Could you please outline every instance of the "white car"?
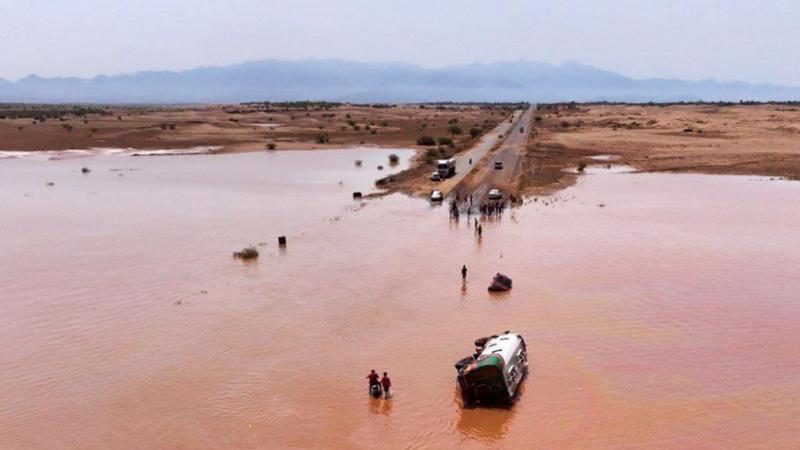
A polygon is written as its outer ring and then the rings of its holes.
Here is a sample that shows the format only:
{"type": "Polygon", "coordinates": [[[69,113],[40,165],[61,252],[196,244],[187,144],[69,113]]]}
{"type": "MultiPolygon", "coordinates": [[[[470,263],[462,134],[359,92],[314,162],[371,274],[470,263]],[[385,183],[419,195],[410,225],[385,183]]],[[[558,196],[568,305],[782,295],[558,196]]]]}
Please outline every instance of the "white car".
{"type": "Polygon", "coordinates": [[[432,190],[430,197],[430,201],[435,202],[439,202],[443,201],[443,196],[442,192],[438,190],[434,190],[433,192],[432,190]]]}
{"type": "Polygon", "coordinates": [[[439,173],[438,172],[433,172],[430,177],[430,180],[433,181],[441,181],[441,177],[439,173]]]}
{"type": "Polygon", "coordinates": [[[498,200],[502,199],[502,192],[498,189],[491,189],[488,194],[488,198],[491,200],[498,200]]]}

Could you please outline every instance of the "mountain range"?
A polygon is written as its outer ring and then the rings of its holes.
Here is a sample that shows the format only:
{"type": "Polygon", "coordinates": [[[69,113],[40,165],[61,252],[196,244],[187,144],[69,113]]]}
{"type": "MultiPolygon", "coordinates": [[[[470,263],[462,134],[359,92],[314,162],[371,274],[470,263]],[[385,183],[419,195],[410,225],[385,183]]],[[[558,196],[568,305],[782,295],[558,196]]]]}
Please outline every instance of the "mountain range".
{"type": "Polygon", "coordinates": [[[403,63],[367,63],[333,59],[292,61],[267,59],[220,67],[203,67],[180,71],[148,71],[112,76],[100,75],[90,79],[70,77],[46,78],[32,75],[14,82],[0,79],[0,102],[77,103],[224,103],[256,101],[322,100],[359,103],[382,102],[463,101],[533,101],[537,102],[578,101],[670,102],[681,101],[800,100],[800,87],[708,80],[692,81],[673,79],[635,79],[613,72],[573,62],[557,65],[527,61],[503,62],[431,69],[403,63]]]}

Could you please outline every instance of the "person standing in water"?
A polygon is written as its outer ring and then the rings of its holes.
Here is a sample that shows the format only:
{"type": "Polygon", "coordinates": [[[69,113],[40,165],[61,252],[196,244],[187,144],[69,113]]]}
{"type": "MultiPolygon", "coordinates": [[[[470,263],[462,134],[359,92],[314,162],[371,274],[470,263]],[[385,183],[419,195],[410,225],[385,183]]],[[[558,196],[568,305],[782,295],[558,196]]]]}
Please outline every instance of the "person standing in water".
{"type": "Polygon", "coordinates": [[[466,281],[467,271],[466,265],[462,265],[461,271],[462,277],[462,281],[466,281]]]}
{"type": "Polygon", "coordinates": [[[390,397],[391,380],[388,376],[387,372],[383,372],[383,376],[380,381],[381,384],[383,388],[384,394],[386,399],[389,399],[390,397]]]}
{"type": "Polygon", "coordinates": [[[366,378],[369,380],[369,386],[372,387],[372,385],[379,384],[380,382],[380,377],[373,368],[366,378]]]}

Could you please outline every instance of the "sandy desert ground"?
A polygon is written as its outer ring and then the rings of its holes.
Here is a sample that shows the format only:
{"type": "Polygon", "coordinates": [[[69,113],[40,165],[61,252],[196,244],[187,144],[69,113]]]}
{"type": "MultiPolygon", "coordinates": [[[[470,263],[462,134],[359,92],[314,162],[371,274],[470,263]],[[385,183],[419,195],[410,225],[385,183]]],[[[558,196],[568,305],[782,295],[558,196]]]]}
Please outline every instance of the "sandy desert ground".
{"type": "Polygon", "coordinates": [[[619,105],[591,104],[578,106],[571,110],[565,107],[550,110],[540,109],[535,118],[536,136],[531,140],[518,181],[518,189],[528,193],[544,193],[572,184],[579,174],[569,172],[583,163],[588,166],[627,165],[643,172],[677,172],[719,174],[757,175],[793,179],[800,178],[800,109],[792,105],[770,104],[748,105],[619,105]]]}
{"type": "Polygon", "coordinates": [[[483,133],[507,116],[511,109],[508,105],[456,105],[430,106],[410,105],[398,106],[374,105],[274,104],[269,105],[255,104],[179,107],[113,107],[26,105],[0,105],[0,150],[25,151],[103,148],[180,149],[201,146],[219,147],[219,152],[266,150],[272,144],[278,150],[347,147],[362,145],[393,147],[415,147],[420,136],[453,138],[456,149],[470,144],[474,137],[470,132],[473,128],[483,133]],[[452,124],[461,129],[461,134],[454,134],[447,130],[452,124]]]}

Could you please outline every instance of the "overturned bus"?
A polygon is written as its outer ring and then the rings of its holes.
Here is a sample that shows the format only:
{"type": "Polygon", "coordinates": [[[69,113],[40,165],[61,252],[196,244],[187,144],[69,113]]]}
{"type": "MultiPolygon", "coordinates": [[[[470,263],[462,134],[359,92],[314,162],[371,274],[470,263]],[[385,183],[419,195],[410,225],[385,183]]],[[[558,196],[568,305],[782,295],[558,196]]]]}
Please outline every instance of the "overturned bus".
{"type": "Polygon", "coordinates": [[[491,405],[510,406],[516,399],[522,382],[526,376],[528,371],[527,362],[526,344],[522,336],[506,331],[504,334],[481,338],[475,341],[476,350],[474,354],[459,361],[455,366],[458,373],[457,379],[465,407],[473,407],[479,405],[491,405]]]}

